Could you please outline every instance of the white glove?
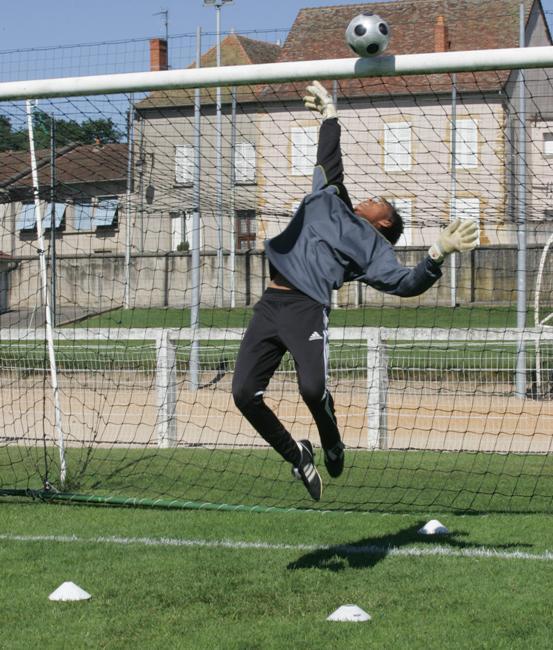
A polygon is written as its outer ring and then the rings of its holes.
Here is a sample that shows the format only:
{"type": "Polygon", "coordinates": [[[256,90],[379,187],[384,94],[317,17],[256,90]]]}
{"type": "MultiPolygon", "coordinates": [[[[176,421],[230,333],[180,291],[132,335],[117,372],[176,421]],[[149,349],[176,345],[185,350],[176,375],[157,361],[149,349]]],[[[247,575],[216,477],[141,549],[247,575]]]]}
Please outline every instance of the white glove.
{"type": "Polygon", "coordinates": [[[465,219],[457,218],[442,231],[436,243],[431,246],[428,252],[429,256],[436,262],[441,263],[446,256],[455,252],[465,252],[473,250],[477,246],[478,238],[478,227],[475,221],[465,219]]]}
{"type": "Polygon", "coordinates": [[[331,96],[325,88],[318,81],[314,81],[313,84],[308,86],[307,90],[310,94],[306,95],[303,99],[305,107],[311,110],[318,111],[325,120],[331,118],[337,117],[337,111],[331,96]]]}

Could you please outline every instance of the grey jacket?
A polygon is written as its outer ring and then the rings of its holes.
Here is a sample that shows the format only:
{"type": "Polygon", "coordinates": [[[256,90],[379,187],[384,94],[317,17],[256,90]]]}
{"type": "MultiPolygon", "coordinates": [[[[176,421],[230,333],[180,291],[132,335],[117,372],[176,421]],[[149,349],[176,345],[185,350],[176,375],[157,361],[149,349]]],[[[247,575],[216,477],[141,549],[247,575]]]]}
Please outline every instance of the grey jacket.
{"type": "Polygon", "coordinates": [[[298,289],[323,305],[330,305],[331,291],[339,288],[346,282],[358,280],[384,292],[404,297],[419,295],[431,287],[442,275],[439,265],[427,256],[415,268],[407,268],[398,261],[392,246],[371,224],[355,215],[338,196],[336,187],[328,186],[306,196],[284,231],[277,236],[265,242],[266,254],[271,264],[290,282],[298,289]]]}

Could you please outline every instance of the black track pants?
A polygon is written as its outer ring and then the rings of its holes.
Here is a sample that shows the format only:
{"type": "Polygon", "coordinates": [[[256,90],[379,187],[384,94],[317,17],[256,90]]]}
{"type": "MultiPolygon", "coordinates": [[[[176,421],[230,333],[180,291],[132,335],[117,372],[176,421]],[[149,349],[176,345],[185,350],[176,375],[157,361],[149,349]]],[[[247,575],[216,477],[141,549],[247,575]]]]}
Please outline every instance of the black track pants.
{"type": "Polygon", "coordinates": [[[293,438],[263,400],[263,393],[286,351],[290,351],[295,363],[300,393],[313,416],[319,432],[323,448],[332,448],[341,440],[335,416],[332,397],[325,387],[328,367],[328,309],[299,291],[289,291],[268,288],[255,306],[253,316],[245,334],[238,354],[232,387],[233,395],[236,405],[259,434],[286,460],[297,466],[300,459],[300,452],[293,438]]]}

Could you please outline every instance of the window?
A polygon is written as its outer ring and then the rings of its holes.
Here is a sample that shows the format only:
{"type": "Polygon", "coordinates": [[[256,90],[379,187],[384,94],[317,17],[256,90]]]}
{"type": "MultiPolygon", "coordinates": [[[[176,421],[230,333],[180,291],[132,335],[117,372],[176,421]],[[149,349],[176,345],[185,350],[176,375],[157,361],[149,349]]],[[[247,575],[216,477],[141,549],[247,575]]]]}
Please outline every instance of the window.
{"type": "MultiPolygon", "coordinates": [[[[17,216],[16,227],[17,231],[27,231],[34,230],[37,226],[36,208],[33,202],[28,204],[23,204],[17,216]]],[[[51,228],[52,204],[50,203],[42,208],[41,215],[43,231],[51,228]]],[[[54,203],[55,225],[56,229],[60,227],[67,207],[64,203],[54,203]]]]}
{"type": "Polygon", "coordinates": [[[29,231],[35,229],[36,225],[36,220],[35,205],[33,202],[28,204],[22,204],[16,220],[16,229],[19,231],[29,231]]]}
{"type": "Polygon", "coordinates": [[[455,137],[456,146],[455,157],[455,164],[456,168],[473,168],[477,166],[478,162],[477,153],[477,125],[475,121],[471,119],[461,119],[456,122],[455,137]]]}
{"type": "MultiPolygon", "coordinates": [[[[56,229],[60,228],[63,219],[65,215],[66,205],[62,203],[54,203],[54,221],[56,229]]],[[[46,207],[43,217],[43,229],[46,230],[51,228],[52,220],[52,205],[50,202],[46,207]]]]}
{"type": "Polygon", "coordinates": [[[543,138],[543,152],[544,156],[549,157],[553,157],[553,133],[544,133],[543,138]]]}
{"type": "MultiPolygon", "coordinates": [[[[197,211],[193,210],[185,210],[185,236],[186,240],[189,244],[191,248],[193,243],[194,229],[194,221],[197,211]]],[[[201,220],[199,220],[199,248],[201,249],[203,246],[203,236],[201,220]]]]}
{"type": "Polygon", "coordinates": [[[92,217],[93,213],[93,205],[89,202],[82,202],[74,205],[74,229],[78,231],[89,231],[93,229],[93,221],[92,217]]]}
{"type": "Polygon", "coordinates": [[[469,219],[475,221],[478,227],[478,244],[480,244],[480,202],[478,198],[455,198],[453,204],[453,211],[452,218],[454,219],[458,218],[465,219],[469,219]]]}
{"type": "Polygon", "coordinates": [[[184,233],[185,231],[184,223],[185,219],[185,212],[170,212],[171,222],[171,250],[175,251],[182,250],[188,250],[188,242],[186,242],[184,233]]]}
{"type": "Polygon", "coordinates": [[[388,199],[394,206],[402,218],[404,226],[404,231],[396,245],[399,246],[409,246],[413,244],[412,210],[412,199],[408,198],[393,198],[388,199]]]}
{"type": "Polygon", "coordinates": [[[105,198],[103,199],[99,199],[95,207],[93,217],[93,227],[98,228],[117,227],[117,219],[118,203],[117,199],[111,198],[105,198]]]}
{"type": "Polygon", "coordinates": [[[291,153],[291,171],[292,175],[311,175],[316,162],[317,138],[317,127],[293,127],[291,131],[292,150],[291,153]]]}
{"type": "Polygon", "coordinates": [[[411,124],[403,122],[385,124],[384,139],[384,167],[386,171],[406,171],[411,169],[411,124]]]}
{"type": "Polygon", "coordinates": [[[191,184],[193,181],[194,159],[194,149],[192,145],[184,144],[175,146],[175,181],[179,184],[191,184]]]}
{"type": "Polygon", "coordinates": [[[246,142],[236,144],[235,153],[235,183],[254,183],[256,176],[256,156],[255,147],[252,143],[246,142]]]}
{"type": "MultiPolygon", "coordinates": [[[[170,212],[171,222],[171,249],[176,251],[179,250],[191,250],[193,245],[194,223],[194,219],[196,212],[193,210],[187,210],[185,211],[178,211],[170,212]]],[[[202,248],[203,242],[201,224],[200,222],[199,241],[199,247],[202,248]]]]}
{"type": "Polygon", "coordinates": [[[256,240],[256,215],[255,210],[236,210],[236,247],[237,251],[247,251],[255,248],[256,240]]]}

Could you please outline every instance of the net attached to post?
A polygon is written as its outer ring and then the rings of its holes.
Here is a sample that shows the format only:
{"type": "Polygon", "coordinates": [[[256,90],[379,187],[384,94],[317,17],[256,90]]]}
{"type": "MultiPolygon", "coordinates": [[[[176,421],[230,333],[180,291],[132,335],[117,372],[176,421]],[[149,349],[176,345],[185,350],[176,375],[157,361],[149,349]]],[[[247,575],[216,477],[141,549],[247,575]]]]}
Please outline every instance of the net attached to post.
{"type": "MultiPolygon", "coordinates": [[[[212,88],[169,90],[150,88],[140,92],[42,99],[32,107],[39,187],[33,184],[24,102],[3,100],[0,113],[20,147],[2,153],[0,296],[0,378],[3,396],[0,414],[0,493],[35,491],[64,498],[247,509],[314,507],[300,482],[291,481],[289,468],[240,415],[232,400],[231,381],[242,334],[270,276],[262,242],[281,232],[310,188],[320,122],[302,103],[306,82],[291,78],[285,82],[222,86],[220,95],[212,88]],[[52,314],[56,378],[52,378],[42,285],[46,281],[52,314]],[[41,276],[39,234],[34,192],[38,192],[47,263],[47,278],[41,276]],[[62,461],[53,385],[58,385],[63,445],[62,461]]],[[[550,252],[540,261],[553,228],[550,209],[553,73],[546,68],[525,72],[528,120],[522,129],[516,94],[518,73],[509,70],[359,78],[325,82],[338,104],[347,187],[354,203],[378,194],[397,206],[406,226],[396,253],[408,267],[417,264],[451,218],[473,219],[479,225],[479,246],[473,253],[449,257],[439,284],[418,298],[399,299],[353,281],[334,294],[330,325],[330,387],[347,452],[343,476],[325,480],[324,499],[316,507],[332,510],[388,510],[551,511],[553,498],[552,322],[540,316],[552,308],[550,252]],[[521,228],[520,138],[527,141],[525,167],[528,303],[527,329],[517,329],[517,229],[521,228]],[[534,326],[531,307],[538,278],[540,319],[534,326]]],[[[320,442],[310,414],[300,398],[293,359],[286,355],[264,397],[295,437],[320,442]]]]}

